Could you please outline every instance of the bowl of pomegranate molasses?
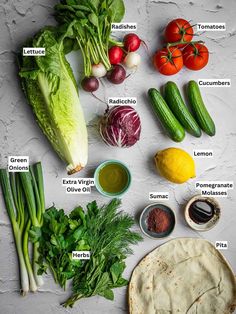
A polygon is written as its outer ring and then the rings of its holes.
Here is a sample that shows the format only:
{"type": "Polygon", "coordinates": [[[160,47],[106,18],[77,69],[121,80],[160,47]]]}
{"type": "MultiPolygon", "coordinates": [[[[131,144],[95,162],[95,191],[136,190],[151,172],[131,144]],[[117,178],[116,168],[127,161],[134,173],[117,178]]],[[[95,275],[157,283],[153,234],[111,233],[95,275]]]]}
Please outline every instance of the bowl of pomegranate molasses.
{"type": "Polygon", "coordinates": [[[147,206],[142,212],[140,218],[140,227],[143,233],[151,238],[156,239],[161,239],[167,237],[171,234],[174,229],[176,220],[175,215],[172,209],[164,204],[158,203],[154,203],[152,204],[147,206]]]}
{"type": "Polygon", "coordinates": [[[189,226],[193,229],[199,231],[207,231],[211,229],[216,225],[219,220],[221,211],[219,203],[213,198],[209,197],[204,197],[200,195],[197,195],[190,199],[185,208],[185,219],[189,226]]]}

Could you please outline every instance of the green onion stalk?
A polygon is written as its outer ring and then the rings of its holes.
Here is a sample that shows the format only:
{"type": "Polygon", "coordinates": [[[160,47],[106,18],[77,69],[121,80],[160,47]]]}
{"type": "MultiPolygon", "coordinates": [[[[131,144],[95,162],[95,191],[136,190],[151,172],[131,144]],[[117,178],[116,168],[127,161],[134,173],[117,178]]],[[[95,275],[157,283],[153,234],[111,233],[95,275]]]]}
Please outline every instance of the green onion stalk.
{"type": "MultiPolygon", "coordinates": [[[[4,200],[5,200],[6,208],[11,224],[16,248],[19,262],[19,268],[21,284],[21,293],[23,296],[27,294],[30,288],[29,279],[29,275],[28,270],[26,264],[25,256],[28,253],[24,251],[23,245],[23,241],[24,233],[26,225],[24,207],[22,211],[23,199],[21,199],[22,194],[19,191],[19,187],[16,188],[16,184],[15,176],[11,173],[11,181],[5,169],[0,169],[0,179],[4,200]]],[[[34,279],[31,283],[34,290],[36,285],[34,279]]]]}
{"type": "MultiPolygon", "coordinates": [[[[41,163],[37,163],[33,166],[34,167],[30,166],[30,172],[21,172],[20,175],[26,199],[29,215],[31,221],[32,227],[37,228],[42,227],[43,221],[43,214],[45,211],[44,188],[43,185],[43,177],[41,163]]],[[[38,287],[43,286],[43,280],[41,275],[38,275],[38,271],[39,267],[38,263],[39,254],[38,250],[39,246],[39,242],[33,242],[33,264],[34,276],[38,287]]]]}

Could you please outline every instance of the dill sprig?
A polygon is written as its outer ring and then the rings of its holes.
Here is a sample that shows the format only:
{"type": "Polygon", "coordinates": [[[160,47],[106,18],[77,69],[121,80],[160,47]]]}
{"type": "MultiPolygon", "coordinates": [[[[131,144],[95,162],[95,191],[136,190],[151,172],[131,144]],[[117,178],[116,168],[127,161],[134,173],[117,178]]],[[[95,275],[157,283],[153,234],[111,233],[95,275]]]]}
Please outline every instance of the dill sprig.
{"type": "Polygon", "coordinates": [[[123,272],[125,268],[125,258],[133,252],[130,246],[132,244],[136,244],[143,239],[140,234],[129,229],[135,224],[134,220],[130,215],[118,210],[122,200],[117,199],[113,199],[110,203],[99,208],[95,201],[87,205],[87,213],[85,217],[86,223],[86,231],[84,236],[91,249],[91,258],[73,278],[73,294],[63,305],[72,307],[75,302],[79,299],[96,295],[99,295],[111,300],[115,299],[112,288],[120,287],[127,285],[128,281],[122,277],[123,272]]]}

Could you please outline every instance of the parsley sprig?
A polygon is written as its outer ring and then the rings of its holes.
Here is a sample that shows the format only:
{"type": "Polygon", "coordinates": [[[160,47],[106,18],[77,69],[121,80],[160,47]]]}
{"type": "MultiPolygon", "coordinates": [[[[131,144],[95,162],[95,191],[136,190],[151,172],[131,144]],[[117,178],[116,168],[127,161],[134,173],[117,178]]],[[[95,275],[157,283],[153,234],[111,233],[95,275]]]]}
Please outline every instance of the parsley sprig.
{"type": "Polygon", "coordinates": [[[82,266],[85,261],[72,259],[72,251],[83,251],[90,250],[90,247],[88,243],[84,238],[85,228],[85,215],[83,210],[80,206],[74,209],[68,217],[65,213],[63,209],[58,210],[53,206],[46,211],[44,215],[44,222],[42,227],[38,234],[40,244],[39,249],[40,257],[38,262],[40,266],[39,273],[41,274],[47,271],[48,266],[49,267],[54,277],[55,282],[65,289],[66,287],[67,280],[71,279],[82,266]]]}

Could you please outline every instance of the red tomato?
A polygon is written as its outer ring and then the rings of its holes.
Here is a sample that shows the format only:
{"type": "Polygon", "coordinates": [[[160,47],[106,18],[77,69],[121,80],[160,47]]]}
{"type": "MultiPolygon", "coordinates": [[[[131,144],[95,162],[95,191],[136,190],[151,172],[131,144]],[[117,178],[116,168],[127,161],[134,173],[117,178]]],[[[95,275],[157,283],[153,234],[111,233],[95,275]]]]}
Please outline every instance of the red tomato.
{"type": "Polygon", "coordinates": [[[117,46],[112,46],[109,50],[108,52],[109,58],[110,63],[113,65],[121,63],[123,58],[124,53],[122,49],[123,48],[121,48],[117,46]]]}
{"type": "MultiPolygon", "coordinates": [[[[179,18],[178,19],[172,20],[167,26],[165,30],[165,38],[168,43],[170,43],[177,42],[182,40],[186,42],[190,42],[192,40],[193,36],[193,29],[189,22],[183,19],[179,18]]],[[[178,45],[178,47],[182,47],[185,45],[178,45]]]]}
{"type": "Polygon", "coordinates": [[[169,50],[167,48],[163,48],[163,49],[156,52],[153,60],[155,68],[162,74],[167,75],[171,75],[175,74],[179,72],[183,66],[183,62],[182,53],[178,48],[174,47],[170,47],[169,50]]]}
{"type": "Polygon", "coordinates": [[[183,60],[184,64],[188,69],[195,70],[199,70],[206,66],[208,62],[209,57],[209,53],[207,48],[205,45],[198,43],[194,44],[190,44],[184,48],[183,53],[183,60]]]}

